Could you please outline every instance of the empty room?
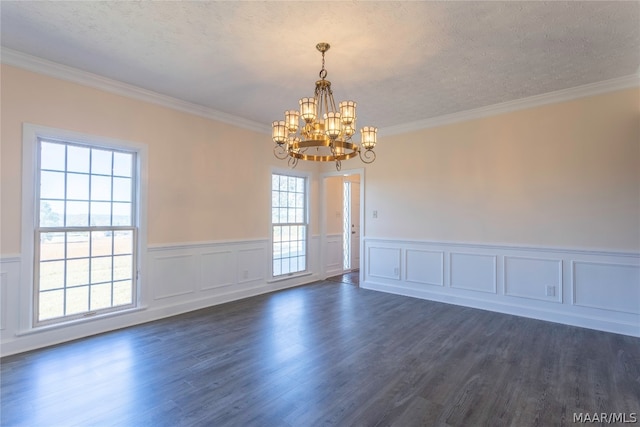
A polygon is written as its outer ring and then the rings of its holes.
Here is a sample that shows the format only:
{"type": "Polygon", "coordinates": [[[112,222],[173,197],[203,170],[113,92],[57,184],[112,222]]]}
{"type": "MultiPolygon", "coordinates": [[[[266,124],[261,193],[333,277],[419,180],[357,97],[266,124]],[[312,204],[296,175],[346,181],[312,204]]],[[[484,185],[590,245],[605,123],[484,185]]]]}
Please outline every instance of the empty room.
{"type": "Polygon", "coordinates": [[[0,10],[0,425],[33,427],[102,426],[529,426],[624,425],[640,422],[640,2],[346,1],[1,1],[0,10]]]}

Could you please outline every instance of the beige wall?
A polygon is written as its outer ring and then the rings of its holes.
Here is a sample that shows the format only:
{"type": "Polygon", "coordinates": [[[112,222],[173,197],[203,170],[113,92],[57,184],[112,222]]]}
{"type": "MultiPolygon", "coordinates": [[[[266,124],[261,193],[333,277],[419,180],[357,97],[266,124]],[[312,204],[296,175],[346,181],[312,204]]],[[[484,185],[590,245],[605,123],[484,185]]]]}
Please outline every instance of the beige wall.
{"type": "Polygon", "coordinates": [[[589,97],[390,137],[379,136],[377,161],[366,170],[366,236],[371,237],[483,243],[498,243],[535,246],[640,251],[640,90],[635,88],[602,95],[589,97]],[[372,219],[372,210],[378,210],[378,219],[372,219]]]}
{"type": "MultiPolygon", "coordinates": [[[[379,137],[377,161],[366,168],[366,236],[377,237],[640,251],[640,92],[637,88],[400,135],[379,137]],[[372,219],[372,210],[378,210],[378,219],[372,219]]],[[[0,254],[20,253],[21,193],[21,147],[23,122],[148,144],[149,149],[148,244],[263,238],[269,236],[269,174],[273,166],[287,170],[286,163],[273,158],[270,136],[233,126],[3,65],[1,84],[2,93],[0,254]]],[[[311,234],[319,233],[319,182],[311,180],[311,234]]],[[[301,162],[296,169],[317,172],[320,166],[301,162]]]]}
{"type": "MultiPolygon", "coordinates": [[[[20,254],[21,229],[21,151],[23,122],[105,137],[132,141],[147,144],[149,156],[148,214],[148,244],[156,244],[261,238],[269,237],[270,187],[271,167],[288,168],[285,162],[274,159],[270,135],[242,129],[222,123],[30,72],[2,64],[1,85],[1,185],[0,254],[20,254]]],[[[318,207],[318,184],[312,181],[312,214],[318,207]]],[[[301,162],[296,169],[314,171],[318,166],[301,162]]],[[[317,233],[319,227],[316,220],[311,227],[311,233],[317,233]]]]}
{"type": "Polygon", "coordinates": [[[325,192],[325,197],[324,201],[325,205],[326,225],[325,229],[327,234],[343,234],[343,213],[344,209],[343,198],[343,183],[344,179],[343,176],[331,176],[324,178],[325,192]]]}

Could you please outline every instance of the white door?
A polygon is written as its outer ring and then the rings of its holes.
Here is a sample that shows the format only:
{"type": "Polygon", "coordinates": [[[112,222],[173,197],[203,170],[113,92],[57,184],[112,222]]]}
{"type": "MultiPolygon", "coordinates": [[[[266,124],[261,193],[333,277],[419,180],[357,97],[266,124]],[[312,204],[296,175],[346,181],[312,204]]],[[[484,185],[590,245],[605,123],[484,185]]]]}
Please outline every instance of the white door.
{"type": "Polygon", "coordinates": [[[355,182],[351,181],[351,207],[350,211],[351,217],[351,269],[354,270],[358,269],[360,264],[360,182],[355,182]]]}

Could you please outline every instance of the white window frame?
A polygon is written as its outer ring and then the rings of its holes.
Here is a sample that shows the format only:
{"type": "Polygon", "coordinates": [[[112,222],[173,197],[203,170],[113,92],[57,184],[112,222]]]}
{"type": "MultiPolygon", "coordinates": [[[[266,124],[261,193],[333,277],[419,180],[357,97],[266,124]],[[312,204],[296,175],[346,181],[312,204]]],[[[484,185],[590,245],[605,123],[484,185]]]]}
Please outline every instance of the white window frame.
{"type": "Polygon", "coordinates": [[[147,237],[146,219],[147,213],[147,172],[148,150],[146,144],[92,135],[54,128],[24,123],[23,128],[22,197],[22,274],[21,281],[19,331],[22,333],[52,327],[58,327],[110,316],[122,314],[144,307],[146,293],[145,288],[144,273],[146,265],[145,257],[147,237]],[[134,277],[134,306],[127,309],[108,311],[94,316],[76,318],[53,323],[45,322],[37,322],[35,304],[35,273],[37,269],[35,265],[36,241],[34,235],[39,215],[39,210],[36,205],[38,194],[36,187],[39,172],[39,139],[66,142],[90,146],[92,147],[136,152],[136,168],[134,179],[137,184],[134,203],[136,207],[134,214],[133,223],[138,229],[134,252],[136,256],[136,273],[134,277]]]}
{"type": "Polygon", "coordinates": [[[303,276],[310,274],[310,256],[309,252],[310,244],[310,216],[309,212],[310,202],[310,186],[311,174],[306,172],[298,171],[287,169],[272,168],[269,175],[269,225],[270,229],[269,254],[269,273],[270,281],[278,281],[303,276]],[[273,189],[272,178],[274,174],[294,177],[305,178],[305,197],[304,218],[306,230],[305,235],[305,253],[306,255],[305,270],[274,276],[273,266],[274,258],[274,254],[273,250],[274,244],[274,237],[273,232],[274,224],[272,220],[272,208],[271,197],[273,189]]]}

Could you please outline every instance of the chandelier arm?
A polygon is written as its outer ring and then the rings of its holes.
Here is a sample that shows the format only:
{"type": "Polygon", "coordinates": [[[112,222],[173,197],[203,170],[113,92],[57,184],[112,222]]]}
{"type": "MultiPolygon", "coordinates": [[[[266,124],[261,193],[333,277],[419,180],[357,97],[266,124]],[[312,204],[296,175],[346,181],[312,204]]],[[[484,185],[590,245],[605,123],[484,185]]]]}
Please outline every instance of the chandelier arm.
{"type": "Polygon", "coordinates": [[[318,89],[318,92],[316,96],[317,100],[318,100],[317,115],[316,121],[318,122],[322,121],[323,117],[324,109],[323,97],[323,93],[322,90],[318,89]]]}
{"type": "Polygon", "coordinates": [[[297,166],[298,162],[298,158],[294,157],[289,157],[288,162],[289,167],[293,169],[294,168],[297,166]]]}
{"type": "Polygon", "coordinates": [[[340,111],[336,108],[335,102],[331,88],[329,86],[328,92],[328,96],[330,101],[331,107],[331,111],[338,112],[340,111]]]}
{"type": "Polygon", "coordinates": [[[324,113],[325,115],[328,111],[327,96],[326,88],[321,88],[319,96],[319,104],[318,117],[318,121],[321,122],[324,120],[324,113]]]}
{"type": "Polygon", "coordinates": [[[275,157],[281,160],[282,160],[286,159],[289,155],[288,150],[286,149],[284,144],[277,144],[273,149],[275,157]]]}
{"type": "Polygon", "coordinates": [[[376,156],[375,152],[371,149],[366,149],[364,152],[360,149],[359,154],[360,158],[363,162],[368,164],[373,162],[376,158],[376,156]]]}
{"type": "Polygon", "coordinates": [[[313,128],[311,124],[306,123],[302,131],[301,130],[301,135],[303,138],[304,139],[308,139],[311,137],[311,133],[313,128]]]}
{"type": "Polygon", "coordinates": [[[321,94],[323,101],[323,106],[324,108],[323,113],[327,113],[328,111],[329,104],[328,103],[328,98],[326,88],[323,88],[321,94]]]}

